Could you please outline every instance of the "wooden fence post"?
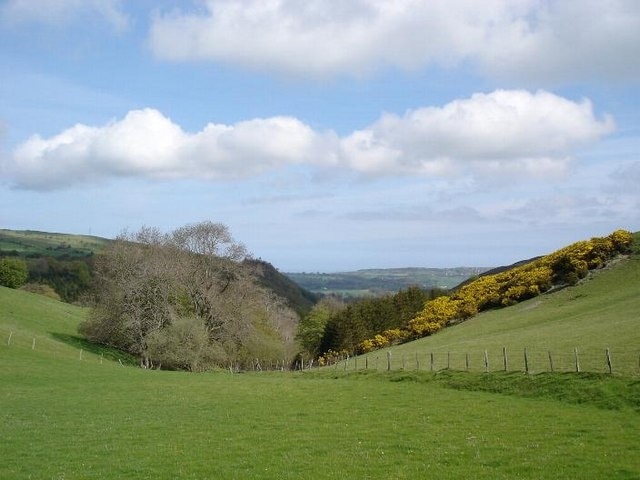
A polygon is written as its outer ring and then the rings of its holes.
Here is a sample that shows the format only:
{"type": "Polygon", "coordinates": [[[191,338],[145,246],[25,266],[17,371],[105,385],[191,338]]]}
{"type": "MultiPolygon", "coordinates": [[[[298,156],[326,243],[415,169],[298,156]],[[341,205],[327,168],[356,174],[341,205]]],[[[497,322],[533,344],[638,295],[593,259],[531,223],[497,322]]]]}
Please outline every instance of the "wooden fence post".
{"type": "Polygon", "coordinates": [[[504,371],[507,372],[508,370],[508,364],[507,351],[506,347],[503,347],[503,359],[504,371]]]}
{"type": "Polygon", "coordinates": [[[465,369],[468,373],[469,369],[469,354],[467,353],[465,353],[465,369]]]}
{"type": "Polygon", "coordinates": [[[32,350],[35,350],[36,339],[34,336],[32,343],[32,350]]]}
{"type": "Polygon", "coordinates": [[[554,367],[552,355],[552,353],[549,349],[548,354],[550,369],[550,370],[553,374],[554,370],[554,367]]]}
{"type": "Polygon", "coordinates": [[[356,355],[354,358],[354,370],[357,371],[358,369],[358,367],[357,362],[358,358],[356,355]]]}
{"type": "Polygon", "coordinates": [[[434,355],[432,351],[430,354],[430,371],[433,372],[434,370],[434,355]]]}
{"type": "Polygon", "coordinates": [[[606,350],[606,359],[609,372],[609,374],[612,374],[612,364],[611,359],[610,350],[608,347],[606,350]]]}
{"type": "Polygon", "coordinates": [[[387,351],[387,371],[391,371],[391,352],[389,351],[387,351]]]}
{"type": "Polygon", "coordinates": [[[485,373],[488,373],[489,371],[489,365],[488,354],[487,350],[484,350],[484,359],[485,373]]]}
{"type": "Polygon", "coordinates": [[[368,370],[368,358],[370,357],[365,357],[365,370],[368,370]]]}
{"type": "Polygon", "coordinates": [[[418,353],[416,351],[416,356],[415,354],[416,360],[416,371],[419,371],[420,370],[419,357],[418,353]]]}
{"type": "Polygon", "coordinates": [[[527,349],[525,346],[524,351],[525,374],[529,374],[529,366],[527,349]]]}
{"type": "Polygon", "coordinates": [[[80,361],[82,361],[83,357],[83,349],[80,349],[79,358],[80,361]]]}
{"type": "Polygon", "coordinates": [[[450,370],[450,352],[447,352],[447,370],[450,370]]]}
{"type": "Polygon", "coordinates": [[[576,373],[579,373],[580,371],[580,367],[578,351],[577,347],[574,348],[575,363],[575,367],[576,373]]]}

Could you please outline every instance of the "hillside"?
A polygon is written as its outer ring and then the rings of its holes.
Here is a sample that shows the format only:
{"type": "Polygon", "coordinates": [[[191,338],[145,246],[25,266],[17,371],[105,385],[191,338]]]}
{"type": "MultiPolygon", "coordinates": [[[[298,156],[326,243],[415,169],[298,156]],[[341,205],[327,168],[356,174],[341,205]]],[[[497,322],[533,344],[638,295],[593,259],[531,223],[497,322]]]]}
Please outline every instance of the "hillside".
{"type": "Polygon", "coordinates": [[[384,350],[371,352],[361,358],[360,369],[368,357],[371,366],[377,357],[380,369],[385,367],[386,351],[390,352],[396,368],[400,368],[403,357],[409,368],[415,368],[417,357],[422,369],[430,369],[431,353],[434,353],[435,370],[447,369],[447,364],[458,370],[465,370],[466,353],[470,355],[470,370],[484,371],[484,353],[486,349],[492,371],[503,368],[503,347],[507,348],[510,369],[524,371],[524,348],[527,347],[532,370],[537,372],[549,370],[549,350],[554,356],[556,370],[571,371],[575,368],[574,348],[578,349],[582,369],[586,371],[606,372],[605,349],[610,348],[615,372],[627,375],[640,375],[640,335],[640,233],[634,233],[634,250],[631,255],[619,259],[603,269],[595,270],[576,285],[530,299],[509,307],[486,311],[464,322],[444,329],[430,336],[384,350]]]}
{"type": "MultiPolygon", "coordinates": [[[[4,256],[18,256],[26,259],[29,270],[29,282],[46,284],[51,286],[64,301],[77,302],[89,287],[92,270],[92,257],[108,245],[111,240],[93,236],[46,232],[0,229],[0,258],[4,256]]],[[[246,261],[253,269],[262,285],[287,300],[288,304],[300,315],[305,315],[317,300],[317,296],[294,283],[270,264],[259,259],[246,261]]]]}
{"type": "Polygon", "coordinates": [[[257,260],[254,259],[245,261],[252,268],[260,283],[267,288],[271,289],[275,294],[287,300],[290,306],[302,317],[309,312],[315,303],[319,300],[319,296],[301,287],[287,276],[281,273],[271,264],[262,260],[257,260]]]}
{"type": "Polygon", "coordinates": [[[76,235],[59,233],[32,231],[28,230],[20,231],[0,229],[0,256],[11,255],[34,258],[39,257],[68,258],[78,258],[87,257],[97,253],[108,244],[109,240],[104,238],[85,235],[76,235]]]}
{"type": "Polygon", "coordinates": [[[398,292],[411,286],[417,286],[423,289],[439,288],[446,289],[452,288],[469,278],[477,275],[487,270],[487,268],[479,267],[458,267],[454,268],[403,268],[381,269],[367,269],[348,272],[324,273],[284,273],[300,286],[314,293],[327,294],[334,294],[346,297],[356,297],[373,296],[398,292]]]}

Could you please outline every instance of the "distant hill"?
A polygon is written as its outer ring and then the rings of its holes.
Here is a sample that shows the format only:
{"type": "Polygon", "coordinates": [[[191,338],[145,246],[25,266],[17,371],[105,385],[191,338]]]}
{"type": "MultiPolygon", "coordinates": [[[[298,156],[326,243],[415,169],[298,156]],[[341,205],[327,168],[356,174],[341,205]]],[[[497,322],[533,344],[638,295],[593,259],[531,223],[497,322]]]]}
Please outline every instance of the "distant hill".
{"type": "Polygon", "coordinates": [[[417,286],[423,289],[439,288],[444,289],[450,289],[470,278],[478,275],[488,270],[488,268],[480,267],[458,267],[456,268],[404,268],[382,269],[367,269],[348,272],[328,273],[284,273],[292,280],[302,287],[314,293],[335,294],[346,297],[374,296],[398,292],[411,286],[417,286]]]}
{"type": "Polygon", "coordinates": [[[47,257],[60,258],[81,258],[90,256],[97,253],[109,243],[108,239],[92,236],[45,232],[26,230],[20,231],[4,229],[0,229],[0,256],[19,256],[29,258],[47,257]]]}

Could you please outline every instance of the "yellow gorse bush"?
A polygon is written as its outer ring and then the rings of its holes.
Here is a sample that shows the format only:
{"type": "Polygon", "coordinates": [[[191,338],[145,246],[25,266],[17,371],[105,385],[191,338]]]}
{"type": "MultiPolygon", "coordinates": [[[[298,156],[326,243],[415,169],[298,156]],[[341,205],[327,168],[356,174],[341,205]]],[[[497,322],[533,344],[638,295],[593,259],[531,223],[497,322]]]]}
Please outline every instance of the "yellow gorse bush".
{"type": "Polygon", "coordinates": [[[433,334],[451,323],[469,318],[486,309],[511,305],[548,291],[555,284],[574,283],[587,274],[588,270],[601,267],[617,255],[629,252],[633,239],[632,234],[625,230],[617,230],[608,236],[574,243],[555,252],[518,267],[492,275],[485,275],[465,285],[450,295],[439,297],[425,303],[424,309],[409,322],[407,330],[392,330],[384,332],[362,342],[358,349],[363,353],[388,346],[410,338],[419,338],[433,334]]]}

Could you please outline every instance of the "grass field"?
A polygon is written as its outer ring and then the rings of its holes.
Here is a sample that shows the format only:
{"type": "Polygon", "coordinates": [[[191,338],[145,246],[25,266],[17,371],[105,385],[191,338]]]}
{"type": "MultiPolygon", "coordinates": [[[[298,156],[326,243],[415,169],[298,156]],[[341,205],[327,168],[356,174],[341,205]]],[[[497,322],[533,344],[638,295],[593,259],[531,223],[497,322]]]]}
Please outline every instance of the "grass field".
{"type": "MultiPolygon", "coordinates": [[[[412,479],[417,478],[520,479],[640,479],[640,379],[619,367],[618,375],[590,374],[543,374],[415,371],[410,365],[394,372],[346,371],[332,367],[317,372],[232,374],[225,372],[198,374],[144,370],[119,364],[117,354],[79,340],[74,332],[86,310],[27,293],[0,288],[0,478],[65,479],[248,479],[412,479]]],[[[425,339],[393,349],[393,360],[436,351],[443,356],[450,352],[497,350],[506,345],[512,353],[525,346],[534,350],[611,347],[612,351],[638,349],[638,264],[631,259],[577,286],[507,309],[491,312],[425,339]]]]}
{"type": "Polygon", "coordinates": [[[85,235],[74,235],[57,233],[30,231],[19,231],[0,229],[0,250],[8,252],[16,252],[22,256],[32,255],[58,257],[62,256],[75,257],[83,257],[100,251],[109,241],[103,238],[85,235]]]}
{"type": "Polygon", "coordinates": [[[572,405],[548,399],[530,399],[491,393],[449,389],[432,382],[392,381],[388,378],[353,375],[341,378],[294,374],[188,374],[124,368],[112,363],[99,365],[64,359],[53,359],[43,352],[0,348],[1,410],[0,478],[84,479],[253,478],[286,479],[313,478],[464,478],[487,479],[514,478],[639,478],[640,414],[629,407],[612,410],[589,405],[572,405]]]}

